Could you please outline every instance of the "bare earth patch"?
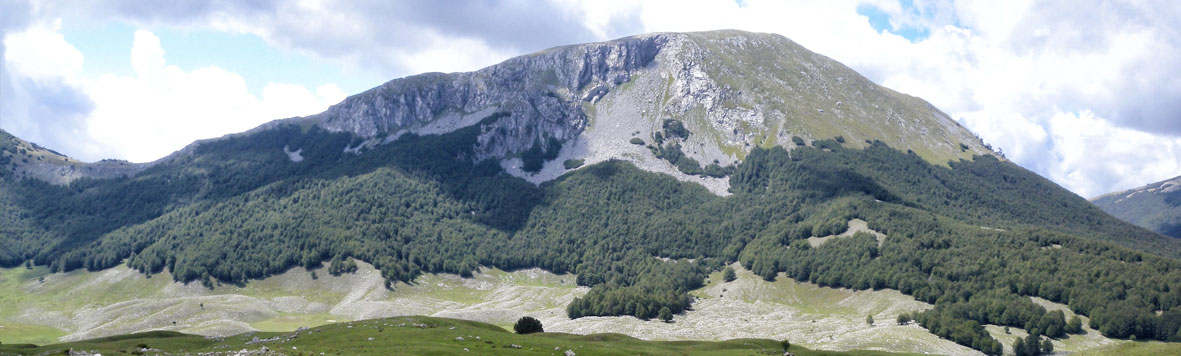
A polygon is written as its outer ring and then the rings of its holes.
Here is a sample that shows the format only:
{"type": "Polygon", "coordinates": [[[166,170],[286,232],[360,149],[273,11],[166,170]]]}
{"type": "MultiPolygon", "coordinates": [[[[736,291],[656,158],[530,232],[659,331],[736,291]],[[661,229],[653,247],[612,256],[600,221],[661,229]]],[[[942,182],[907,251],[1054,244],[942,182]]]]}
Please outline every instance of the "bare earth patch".
{"type": "Polygon", "coordinates": [[[832,235],[820,237],[809,237],[807,240],[813,248],[817,247],[834,238],[846,237],[850,237],[859,232],[864,232],[869,233],[874,236],[878,243],[879,249],[884,242],[886,235],[874,230],[870,229],[866,221],[859,219],[853,219],[848,222],[848,229],[843,233],[836,235],[832,235]]]}

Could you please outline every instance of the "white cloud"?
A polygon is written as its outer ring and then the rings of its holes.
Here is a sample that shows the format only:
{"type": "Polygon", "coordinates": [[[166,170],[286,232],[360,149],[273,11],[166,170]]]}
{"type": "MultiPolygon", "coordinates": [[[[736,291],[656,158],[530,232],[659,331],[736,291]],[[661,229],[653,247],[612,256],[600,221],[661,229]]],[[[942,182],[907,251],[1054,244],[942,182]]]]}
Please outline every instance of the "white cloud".
{"type": "MultiPolygon", "coordinates": [[[[81,71],[83,56],[78,50],[68,44],[58,32],[60,21],[32,22],[20,32],[5,33],[0,44],[0,99],[0,126],[24,138],[43,144],[56,143],[52,148],[77,152],[97,150],[95,145],[75,139],[86,129],[85,115],[93,108],[92,102],[82,91],[76,77],[81,71]]],[[[9,28],[6,24],[0,24],[0,29],[9,28]]]]}
{"type": "Polygon", "coordinates": [[[460,72],[473,71],[493,64],[521,53],[510,53],[492,48],[480,40],[465,38],[451,38],[426,31],[421,35],[429,44],[414,52],[395,53],[390,59],[412,74],[417,74],[429,72],[460,72]]]}
{"type": "Polygon", "coordinates": [[[29,28],[22,32],[8,35],[3,38],[5,64],[9,69],[20,73],[32,79],[43,80],[61,79],[74,77],[81,73],[83,58],[82,53],[67,43],[59,32],[61,27],[61,21],[57,20],[49,23],[42,23],[29,28]]]}
{"type": "Polygon", "coordinates": [[[145,30],[135,31],[131,54],[132,75],[124,76],[108,74],[87,78],[81,71],[82,55],[59,34],[57,29],[36,28],[5,37],[7,66],[14,76],[26,78],[35,86],[57,80],[69,83],[93,103],[75,122],[64,122],[55,117],[33,117],[29,111],[5,113],[4,126],[18,135],[86,160],[114,157],[140,162],[158,159],[195,140],[221,136],[228,133],[244,131],[270,120],[317,113],[344,98],[344,93],[334,85],[326,84],[312,91],[301,85],[268,82],[259,97],[249,92],[243,77],[215,66],[204,67],[187,71],[167,63],[159,38],[145,30]],[[73,132],[74,135],[48,135],[41,132],[73,132]]]}
{"type": "Polygon", "coordinates": [[[1067,186],[1082,187],[1075,191],[1086,198],[1094,197],[1111,191],[1100,187],[1111,186],[1136,187],[1144,184],[1143,177],[1175,177],[1181,170],[1181,138],[1159,136],[1116,126],[1110,122],[1096,117],[1092,112],[1086,111],[1080,113],[1057,113],[1048,121],[1054,144],[1053,164],[1049,165],[1048,178],[1067,186]]]}

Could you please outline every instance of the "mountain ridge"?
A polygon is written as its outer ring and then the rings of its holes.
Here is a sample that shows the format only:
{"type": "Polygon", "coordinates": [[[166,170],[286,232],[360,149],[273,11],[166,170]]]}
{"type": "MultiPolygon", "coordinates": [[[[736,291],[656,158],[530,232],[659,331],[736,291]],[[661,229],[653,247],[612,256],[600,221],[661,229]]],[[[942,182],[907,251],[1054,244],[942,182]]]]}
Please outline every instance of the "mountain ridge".
{"type": "MultiPolygon", "coordinates": [[[[472,161],[496,157],[510,174],[538,183],[550,180],[567,171],[561,167],[564,160],[582,160],[589,165],[609,159],[626,159],[643,168],[707,186],[716,194],[726,195],[725,181],[688,175],[642,149],[626,144],[633,136],[650,144],[666,119],[678,119],[691,133],[680,142],[689,149],[683,155],[706,164],[715,161],[722,166],[740,161],[754,147],[794,147],[792,136],[808,142],[840,136],[858,147],[877,139],[901,150],[912,150],[932,163],[942,164],[978,154],[995,155],[984,143],[945,114],[923,100],[879,86],[841,64],[806,49],[781,35],[722,30],[686,33],[653,33],[594,43],[559,46],[516,57],[473,72],[419,74],[393,80],[347,98],[318,114],[275,120],[247,131],[198,141],[156,161],[136,164],[124,176],[188,153],[204,142],[257,132],[284,124],[315,125],[332,132],[347,132],[362,138],[352,150],[388,143],[405,134],[439,134],[476,124],[479,120],[497,111],[512,114],[488,127],[477,140],[472,161]],[[560,151],[538,170],[525,170],[516,159],[531,149],[560,151]],[[632,126],[630,132],[613,132],[608,126],[632,126]]],[[[112,175],[81,173],[53,176],[63,165],[33,169],[34,176],[59,185],[80,177],[106,178],[112,175]]]]}
{"type": "Polygon", "coordinates": [[[1121,219],[1153,231],[1176,238],[1181,238],[1181,175],[1170,179],[1123,191],[1105,194],[1091,199],[1093,203],[1108,213],[1121,219]]]}

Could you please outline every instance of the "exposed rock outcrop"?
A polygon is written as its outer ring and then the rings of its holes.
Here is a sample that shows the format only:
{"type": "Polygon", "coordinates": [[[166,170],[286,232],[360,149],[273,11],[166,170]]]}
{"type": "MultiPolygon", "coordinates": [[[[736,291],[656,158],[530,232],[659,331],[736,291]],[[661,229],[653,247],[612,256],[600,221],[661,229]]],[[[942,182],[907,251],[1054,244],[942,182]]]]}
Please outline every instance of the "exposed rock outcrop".
{"type": "Polygon", "coordinates": [[[565,159],[585,159],[587,164],[613,158],[630,160],[645,169],[659,171],[707,185],[716,192],[725,192],[724,183],[685,175],[656,159],[643,147],[627,147],[628,139],[636,136],[649,142],[665,119],[681,120],[693,135],[683,140],[686,155],[706,164],[714,162],[725,165],[741,160],[752,147],[782,145],[792,148],[791,136],[803,137],[807,142],[841,136],[848,144],[859,148],[868,140],[881,140],[900,150],[910,150],[937,164],[990,152],[976,137],[930,104],[877,85],[843,65],[804,48],[781,36],[733,31],[693,33],[657,33],[598,43],[558,47],[522,56],[471,73],[429,73],[393,80],[342,102],[311,118],[328,131],[345,131],[370,139],[369,145],[391,141],[406,133],[436,134],[471,125],[496,111],[512,114],[482,128],[473,159],[499,158],[510,172],[537,182],[552,179],[566,171],[559,164],[565,159]],[[553,142],[562,143],[562,154],[537,175],[516,169],[513,157],[539,144],[548,150],[553,142]]]}

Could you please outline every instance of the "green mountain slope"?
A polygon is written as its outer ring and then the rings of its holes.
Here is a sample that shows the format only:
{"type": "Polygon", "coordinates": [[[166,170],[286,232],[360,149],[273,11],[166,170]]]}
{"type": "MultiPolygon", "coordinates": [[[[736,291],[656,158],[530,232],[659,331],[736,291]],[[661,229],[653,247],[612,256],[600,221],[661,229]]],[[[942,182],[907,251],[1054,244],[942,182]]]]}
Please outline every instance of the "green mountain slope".
{"type": "Polygon", "coordinates": [[[1142,227],[1176,238],[1181,238],[1181,177],[1176,177],[1168,180],[1121,192],[1107,194],[1096,198],[1092,202],[1101,209],[1114,216],[1142,227]]]}
{"type": "Polygon", "coordinates": [[[933,333],[992,355],[1003,349],[983,325],[1006,325],[1060,339],[1071,331],[1062,313],[1051,313],[1028,299],[1029,295],[1068,305],[1107,336],[1176,340],[1181,324],[1181,243],[1118,220],[1051,182],[989,153],[968,132],[915,99],[899,96],[779,37],[722,32],[690,35],[664,34],[545,51],[475,73],[405,78],[353,97],[320,116],[275,122],[245,133],[199,142],[126,178],[80,177],[58,186],[10,168],[0,170],[0,241],[0,266],[47,265],[54,271],[100,270],[124,263],[148,275],[167,271],[180,282],[244,283],[295,268],[331,263],[330,272],[339,272],[349,257],[372,263],[388,281],[410,282],[421,273],[471,274],[479,265],[507,269],[539,267],[558,273],[573,272],[589,292],[568,305],[568,316],[630,315],[647,320],[693,307],[689,291],[700,287],[708,274],[733,261],[770,280],[781,272],[796,280],[857,289],[891,288],[936,306],[912,317],[933,333]],[[791,99],[789,105],[861,96],[880,101],[833,100],[832,120],[802,115],[798,121],[740,107],[761,97],[791,99]],[[758,73],[733,71],[751,66],[782,74],[760,82],[747,79],[758,73]],[[750,62],[768,49],[790,55],[778,63],[750,62]],[[881,235],[863,232],[841,235],[856,218],[881,235]],[[651,93],[669,96],[650,114],[642,105],[651,93]],[[660,73],[672,63],[691,64],[687,73],[660,73]],[[546,65],[553,76],[529,79],[546,65]],[[811,79],[792,82],[796,70],[811,79]],[[821,97],[796,97],[800,93],[828,93],[821,97]],[[818,120],[840,125],[820,129],[818,120]]]}
{"type": "Polygon", "coordinates": [[[937,306],[916,318],[935,333],[990,353],[999,348],[979,325],[996,324],[1038,329],[1054,337],[1065,335],[1059,319],[1020,296],[1032,295],[1067,304],[1096,321],[1095,326],[1111,336],[1170,339],[1176,331],[1172,309],[1181,299],[1179,262],[1119,247],[1101,240],[1140,237],[1144,231],[1118,222],[1064,191],[1052,199],[1030,199],[1031,192],[1047,193],[1054,185],[1012,164],[983,157],[942,167],[875,142],[862,149],[845,147],[835,141],[818,141],[818,147],[755,149],[730,178],[733,195],[719,198],[701,187],[615,161],[588,166],[539,187],[502,173],[495,164],[470,164],[463,143],[474,139],[482,124],[439,136],[409,136],[358,155],[343,153],[350,136],[290,126],[204,144],[188,159],[159,164],[129,180],[79,180],[67,187],[5,178],[20,206],[29,207],[23,221],[49,237],[21,237],[4,242],[18,247],[8,266],[29,258],[58,270],[107,268],[124,261],[148,274],[168,269],[178,280],[240,282],[344,256],[372,262],[390,280],[409,281],[420,272],[470,273],[478,264],[506,269],[537,266],[558,272],[573,271],[592,291],[569,306],[570,316],[627,314],[651,319],[663,307],[676,312],[692,306],[687,291],[699,287],[707,273],[734,259],[766,278],[785,271],[790,277],[831,286],[896,289],[937,306]],[[844,222],[855,218],[870,222],[870,228],[888,234],[880,243],[867,234],[833,240],[817,248],[806,247],[806,238],[843,232],[844,222]],[[294,163],[282,151],[299,146],[304,159],[294,163]],[[121,192],[141,192],[131,204],[121,192]],[[663,262],[653,256],[683,259],[681,263],[663,262]]]}

